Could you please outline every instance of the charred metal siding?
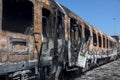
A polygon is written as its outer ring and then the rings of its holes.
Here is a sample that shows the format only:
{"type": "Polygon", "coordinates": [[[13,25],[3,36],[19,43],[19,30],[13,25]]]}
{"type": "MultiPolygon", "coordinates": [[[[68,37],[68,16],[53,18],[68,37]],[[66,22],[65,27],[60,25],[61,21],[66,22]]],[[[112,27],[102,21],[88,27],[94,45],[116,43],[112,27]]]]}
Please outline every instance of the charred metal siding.
{"type": "MultiPolygon", "coordinates": [[[[29,34],[23,33],[13,32],[10,30],[6,30],[8,29],[3,30],[2,27],[4,27],[6,26],[3,26],[2,22],[3,18],[2,19],[3,15],[3,8],[2,6],[4,5],[5,7],[5,4],[3,4],[3,1],[4,0],[0,0],[0,30],[1,28],[0,32],[0,75],[10,73],[8,72],[12,72],[21,70],[35,67],[37,64],[37,54],[35,50],[34,41],[34,39],[32,35],[31,37],[32,32],[31,34],[27,33],[29,34]]],[[[36,14],[34,14],[35,11],[35,13],[39,10],[38,9],[37,7],[37,11],[36,11],[36,7],[40,5],[34,5],[35,4],[39,2],[35,2],[36,0],[32,2],[28,0],[26,0],[26,2],[28,1],[28,3],[33,4],[32,8],[33,12],[34,13],[30,13],[33,14],[33,20],[32,22],[33,24],[29,26],[35,27],[33,26],[40,26],[41,22],[39,25],[39,23],[41,20],[42,19],[38,19],[38,15],[39,14],[41,14],[41,12],[39,13],[38,12],[37,17],[34,18],[34,17],[36,14]],[[36,21],[39,21],[39,22],[37,22],[36,24],[36,21]]],[[[35,30],[35,31],[39,29],[39,28],[35,30]]]]}

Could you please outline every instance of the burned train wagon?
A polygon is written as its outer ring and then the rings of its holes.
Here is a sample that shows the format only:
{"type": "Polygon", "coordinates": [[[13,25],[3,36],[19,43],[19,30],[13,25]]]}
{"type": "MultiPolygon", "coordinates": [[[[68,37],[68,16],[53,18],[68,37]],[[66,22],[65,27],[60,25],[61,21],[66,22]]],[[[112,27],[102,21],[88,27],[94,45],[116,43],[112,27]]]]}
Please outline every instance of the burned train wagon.
{"type": "Polygon", "coordinates": [[[64,51],[65,42],[67,35],[65,35],[65,15],[61,7],[57,3],[52,0],[51,1],[47,0],[0,0],[0,76],[7,78],[16,78],[16,76],[20,78],[26,78],[31,77],[27,74],[32,74],[37,75],[40,79],[39,75],[44,75],[46,70],[49,70],[46,72],[53,73],[53,74],[57,71],[54,71],[54,66],[58,65],[58,56],[61,56],[60,58],[61,58],[64,51]]]}
{"type": "MultiPolygon", "coordinates": [[[[36,14],[34,13],[37,6],[34,6],[35,2],[36,1],[22,0],[1,0],[0,3],[0,75],[7,75],[11,73],[14,75],[12,72],[15,72],[23,70],[28,70],[30,67],[31,69],[35,67],[37,63],[37,56],[35,48],[35,41],[33,35],[34,30],[36,29],[34,28],[38,27],[38,22],[37,18],[35,16],[36,14]],[[35,27],[33,26],[37,25],[36,27],[35,27]]],[[[16,74],[16,75],[20,74],[20,72],[16,74]]]]}
{"type": "MultiPolygon", "coordinates": [[[[118,45],[116,40],[113,38],[105,34],[88,23],[75,14],[65,7],[63,6],[64,9],[67,15],[68,23],[68,27],[67,25],[68,29],[68,64],[70,68],[72,67],[76,68],[74,67],[76,66],[83,69],[84,70],[89,67],[101,63],[101,60],[108,59],[106,60],[111,60],[116,58],[117,56],[117,49],[118,45]]],[[[104,62],[103,60],[102,62],[104,62]]]]}
{"type": "Polygon", "coordinates": [[[0,0],[0,21],[1,25],[0,23],[0,76],[6,77],[7,78],[12,77],[10,78],[16,77],[16,76],[30,73],[33,74],[37,73],[35,70],[38,65],[38,55],[41,43],[41,39],[42,39],[41,35],[38,33],[41,33],[42,19],[41,9],[41,5],[38,4],[42,3],[36,0],[0,0]]]}
{"type": "Polygon", "coordinates": [[[117,50],[117,45],[116,40],[96,29],[92,26],[76,15],[68,9],[53,0],[1,0],[0,3],[0,57],[0,76],[5,75],[5,77],[10,78],[15,78],[19,76],[19,78],[24,78],[28,79],[35,78],[37,75],[37,78],[43,80],[47,80],[49,77],[49,80],[60,80],[64,79],[65,75],[63,72],[77,70],[81,71],[81,69],[84,70],[90,66],[93,65],[98,64],[101,60],[102,59],[111,58],[109,59],[114,59],[117,55],[116,48],[117,50]],[[34,77],[31,75],[33,73],[34,77]]]}

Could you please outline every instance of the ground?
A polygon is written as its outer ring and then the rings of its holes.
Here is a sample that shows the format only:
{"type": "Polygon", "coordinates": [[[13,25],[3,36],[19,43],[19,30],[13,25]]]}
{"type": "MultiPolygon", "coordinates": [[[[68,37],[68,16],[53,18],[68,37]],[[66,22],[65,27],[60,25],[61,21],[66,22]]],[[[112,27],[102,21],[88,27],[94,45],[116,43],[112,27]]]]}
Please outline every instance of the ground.
{"type": "Polygon", "coordinates": [[[80,78],[76,78],[73,80],[120,80],[120,58],[119,60],[111,62],[96,68],[92,70],[87,72],[87,74],[86,72],[84,76],[83,74],[80,78]]]}

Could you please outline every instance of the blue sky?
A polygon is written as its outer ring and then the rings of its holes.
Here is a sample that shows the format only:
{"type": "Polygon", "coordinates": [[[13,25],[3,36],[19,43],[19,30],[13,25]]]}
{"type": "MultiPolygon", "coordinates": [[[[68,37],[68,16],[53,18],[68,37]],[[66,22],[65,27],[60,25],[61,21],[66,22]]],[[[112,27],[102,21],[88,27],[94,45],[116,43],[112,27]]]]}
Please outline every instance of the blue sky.
{"type": "Polygon", "coordinates": [[[109,35],[114,35],[114,33],[115,31],[115,34],[120,35],[120,0],[55,0],[60,3],[75,13],[83,19],[98,29],[105,33],[109,35]],[[115,18],[115,20],[112,19],[115,18]]]}

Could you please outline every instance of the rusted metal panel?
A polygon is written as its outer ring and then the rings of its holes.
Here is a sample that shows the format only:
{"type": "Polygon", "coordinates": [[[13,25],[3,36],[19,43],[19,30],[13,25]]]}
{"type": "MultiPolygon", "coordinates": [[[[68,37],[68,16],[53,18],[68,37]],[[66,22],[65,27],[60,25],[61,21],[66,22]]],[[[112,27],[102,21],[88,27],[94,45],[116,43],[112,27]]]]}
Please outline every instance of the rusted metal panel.
{"type": "MultiPolygon", "coordinates": [[[[0,33],[0,76],[1,74],[1,73],[5,73],[13,71],[21,70],[27,68],[25,69],[29,68],[31,66],[36,66],[37,61],[35,61],[37,58],[37,52],[35,50],[35,44],[33,35],[31,35],[32,33],[31,34],[21,33],[13,32],[9,30],[4,30],[1,28],[6,26],[2,26],[2,18],[3,16],[1,15],[2,11],[0,11],[0,18],[1,16],[0,21],[1,19],[0,24],[0,28],[1,26],[0,33]],[[34,62],[35,64],[32,63],[34,62]],[[24,67],[26,68],[22,68],[23,67],[24,67]]],[[[33,16],[34,14],[33,19],[34,19],[32,23],[34,23],[35,29],[33,29],[37,32],[38,29],[38,32],[41,32],[41,28],[39,28],[41,24],[42,23],[38,23],[42,20],[41,19],[38,15],[41,15],[41,11],[40,13],[37,13],[37,11],[39,12],[40,7],[38,6],[42,6],[38,4],[41,2],[38,3],[38,2],[35,3],[36,0],[30,0],[31,3],[33,3],[33,16]],[[36,8],[37,7],[37,10],[36,8]],[[38,8],[39,7],[39,10],[38,8]]],[[[2,2],[4,0],[0,0],[1,1],[0,4],[0,10],[3,10],[2,6],[1,8],[2,2]]]]}
{"type": "Polygon", "coordinates": [[[4,33],[0,31],[0,62],[4,62],[7,61],[7,56],[8,58],[7,51],[7,47],[8,43],[7,45],[7,39],[5,38],[7,38],[5,34],[2,34],[4,33]]]}
{"type": "MultiPolygon", "coordinates": [[[[33,54],[34,43],[33,38],[29,39],[31,36],[27,36],[20,34],[15,34],[8,32],[2,32],[2,30],[0,36],[1,38],[0,43],[1,41],[0,45],[0,49],[1,53],[5,52],[7,53],[3,53],[7,55],[8,56],[4,57],[5,59],[9,58],[11,61],[12,56],[14,60],[14,58],[18,55],[19,59],[21,55],[21,58],[25,56],[26,54],[27,56],[27,53],[22,55],[18,54],[17,53],[12,55],[12,52],[10,55],[10,50],[11,52],[10,48],[10,46],[13,47],[11,49],[12,49],[15,51],[13,52],[18,52],[27,48],[29,48],[29,52],[32,52],[33,54]],[[12,46],[9,44],[11,44],[10,41],[10,36],[11,38],[22,39],[27,40],[30,42],[27,44],[31,45],[27,47],[28,46],[21,45],[21,43],[17,42],[19,43],[15,46],[12,45],[12,46]]],[[[23,59],[22,59],[20,60],[25,60],[23,59]]]]}
{"type": "MultiPolygon", "coordinates": [[[[41,33],[42,33],[42,6],[40,2],[36,1],[34,7],[34,32],[41,33]]],[[[41,43],[41,35],[36,34],[35,37],[35,39],[37,40],[37,44],[36,42],[37,46],[37,47],[40,51],[41,43]]]]}
{"type": "MultiPolygon", "coordinates": [[[[36,55],[34,52],[34,45],[33,41],[34,42],[32,37],[28,36],[30,37],[20,34],[15,34],[8,32],[4,32],[0,31],[2,32],[0,35],[1,39],[0,40],[1,43],[0,44],[1,48],[0,46],[0,69],[1,67],[0,71],[2,71],[2,73],[5,73],[18,70],[22,70],[24,66],[26,68],[29,66],[30,67],[28,64],[32,65],[31,64],[29,61],[30,60],[36,59],[35,55],[36,55]],[[29,48],[29,49],[28,53],[25,54],[19,53],[20,54],[16,53],[10,53],[10,51],[11,51],[9,47],[10,46],[10,42],[9,44],[10,40],[9,37],[13,37],[19,39],[29,40],[29,44],[30,44],[28,48],[29,48]],[[22,64],[23,63],[25,64],[22,64]]],[[[17,46],[12,47],[15,48],[15,52],[22,52],[19,50],[23,50],[23,46],[22,48],[21,44],[17,44],[17,46]]]]}

